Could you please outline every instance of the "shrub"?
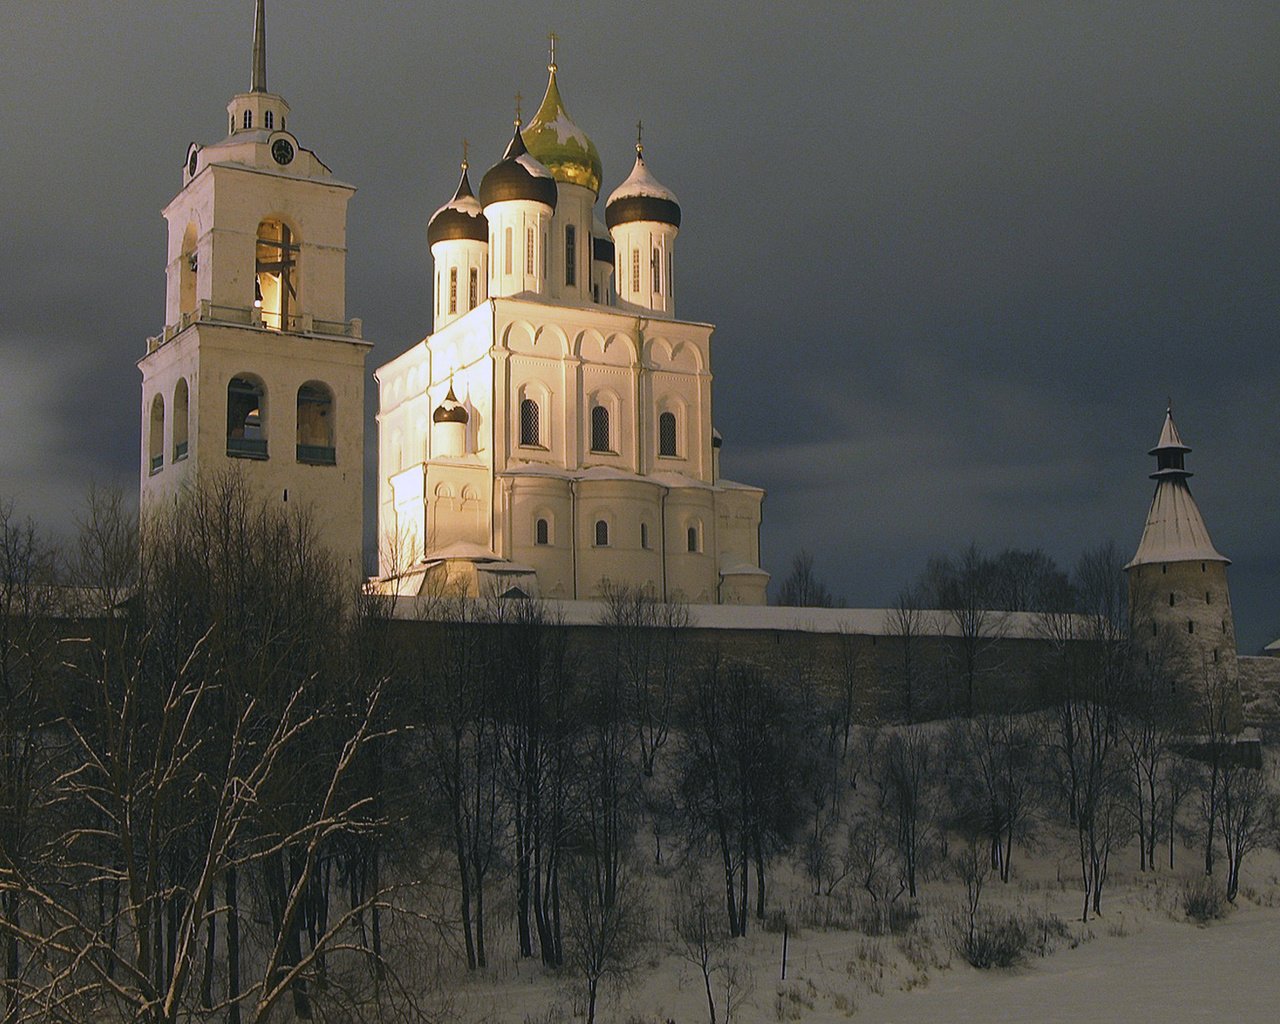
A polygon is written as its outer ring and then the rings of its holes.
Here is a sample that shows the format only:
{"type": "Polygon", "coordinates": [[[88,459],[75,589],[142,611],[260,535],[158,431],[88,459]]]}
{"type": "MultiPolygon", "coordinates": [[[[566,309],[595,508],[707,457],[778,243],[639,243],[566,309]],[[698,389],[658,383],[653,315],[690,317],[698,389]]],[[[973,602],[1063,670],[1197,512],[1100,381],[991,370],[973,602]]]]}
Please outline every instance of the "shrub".
{"type": "Polygon", "coordinates": [[[955,952],[976,969],[1009,968],[1024,962],[1033,946],[1033,936],[1027,922],[1015,915],[987,912],[977,915],[971,926],[964,918],[956,922],[955,952]]]}
{"type": "Polygon", "coordinates": [[[1182,907],[1188,919],[1203,924],[1226,917],[1229,907],[1224,890],[1210,877],[1199,877],[1188,881],[1183,885],[1181,899],[1182,907]]]}

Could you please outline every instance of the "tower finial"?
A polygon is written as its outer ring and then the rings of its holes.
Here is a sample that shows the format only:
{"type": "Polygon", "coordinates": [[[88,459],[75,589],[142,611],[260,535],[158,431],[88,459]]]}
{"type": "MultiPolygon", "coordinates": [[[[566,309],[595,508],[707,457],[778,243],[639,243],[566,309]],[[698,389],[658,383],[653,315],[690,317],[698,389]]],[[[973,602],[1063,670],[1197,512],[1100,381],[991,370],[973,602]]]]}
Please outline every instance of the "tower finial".
{"type": "Polygon", "coordinates": [[[265,0],[257,0],[256,5],[253,44],[253,63],[251,91],[257,93],[265,93],[267,89],[266,64],[265,0]]]}
{"type": "Polygon", "coordinates": [[[637,126],[636,151],[638,156],[643,156],[643,125],[642,120],[637,120],[637,126]]]}
{"type": "Polygon", "coordinates": [[[461,165],[461,168],[464,173],[469,169],[469,142],[465,137],[462,141],[463,157],[461,165]]]}
{"type": "Polygon", "coordinates": [[[548,70],[553,73],[557,71],[556,46],[558,39],[558,35],[553,31],[548,34],[549,46],[549,59],[548,70]]]}
{"type": "Polygon", "coordinates": [[[515,121],[515,125],[517,129],[521,127],[522,123],[522,94],[518,91],[515,95],[516,110],[515,121]]]}

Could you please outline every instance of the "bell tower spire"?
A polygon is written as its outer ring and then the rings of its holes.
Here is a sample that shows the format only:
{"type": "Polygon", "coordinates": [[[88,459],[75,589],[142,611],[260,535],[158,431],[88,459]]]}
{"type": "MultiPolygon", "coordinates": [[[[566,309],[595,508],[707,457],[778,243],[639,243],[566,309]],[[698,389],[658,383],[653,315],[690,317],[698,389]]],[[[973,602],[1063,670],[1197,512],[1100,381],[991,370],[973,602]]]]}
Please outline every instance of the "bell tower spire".
{"type": "Polygon", "coordinates": [[[265,0],[256,0],[252,58],[253,60],[251,91],[257,93],[267,93],[266,58],[265,0]]]}

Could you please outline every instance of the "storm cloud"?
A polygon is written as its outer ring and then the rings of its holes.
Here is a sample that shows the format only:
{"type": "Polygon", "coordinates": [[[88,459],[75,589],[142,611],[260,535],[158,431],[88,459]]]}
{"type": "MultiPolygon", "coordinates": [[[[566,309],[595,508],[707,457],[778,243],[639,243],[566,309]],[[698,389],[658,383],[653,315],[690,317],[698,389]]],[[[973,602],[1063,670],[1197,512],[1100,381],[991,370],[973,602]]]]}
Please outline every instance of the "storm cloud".
{"type": "MultiPolygon", "coordinates": [[[[1170,396],[1197,475],[1192,484],[1217,546],[1229,556],[1241,649],[1251,651],[1280,633],[1280,418],[1277,414],[1280,305],[1280,9],[1273,3],[1194,4],[354,3],[346,0],[271,0],[268,6],[269,86],[291,102],[290,129],[359,192],[350,210],[347,315],[363,317],[375,367],[423,337],[432,304],[425,220],[451,194],[464,137],[478,169],[497,159],[508,136],[517,90],[530,110],[545,86],[546,32],[559,33],[560,82],[570,112],[602,151],[606,193],[629,171],[636,120],[643,118],[650,167],[679,194],[685,216],[677,248],[680,316],[714,322],[715,422],[726,438],[725,475],[766,486],[764,562],[777,575],[804,545],[833,589],[855,606],[886,603],[933,552],[965,545],[1043,547],[1064,563],[1100,540],[1135,548],[1151,492],[1148,456],[1170,396]]],[[[164,226],[157,213],[179,188],[186,145],[220,138],[226,101],[249,85],[250,0],[7,3],[0,12],[0,380],[0,492],[55,530],[71,524],[70,506],[92,477],[136,486],[140,355],[163,317],[164,226]]]]}

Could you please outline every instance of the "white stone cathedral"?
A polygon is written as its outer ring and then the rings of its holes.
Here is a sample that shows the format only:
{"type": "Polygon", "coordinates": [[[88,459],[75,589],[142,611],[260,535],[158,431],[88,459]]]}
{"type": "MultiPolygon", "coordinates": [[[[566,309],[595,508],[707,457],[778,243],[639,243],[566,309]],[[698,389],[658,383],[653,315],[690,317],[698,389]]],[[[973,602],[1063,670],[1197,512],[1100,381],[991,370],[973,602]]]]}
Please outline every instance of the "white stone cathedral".
{"type": "Polygon", "coordinates": [[[628,585],[702,604],[763,604],[768,576],[759,566],[762,489],[725,480],[719,473],[720,438],[712,424],[711,325],[677,319],[675,243],[682,216],[676,197],[650,173],[639,141],[631,174],[607,197],[603,224],[594,216],[604,172],[596,147],[564,109],[553,52],[545,97],[527,126],[519,120],[506,151],[472,191],[465,161],[455,195],[430,218],[427,235],[434,263],[434,321],[431,335],[375,372],[379,393],[378,537],[380,574],[404,594],[448,581],[476,593],[512,591],[571,600],[597,597],[606,586],[628,585]]]}
{"type": "MultiPolygon", "coordinates": [[[[532,121],[517,128],[503,157],[484,174],[476,199],[465,167],[454,197],[431,217],[427,233],[435,268],[433,333],[378,370],[377,540],[380,585],[403,594],[450,583],[476,594],[518,592],[566,600],[597,597],[605,586],[629,585],[694,603],[763,604],[768,575],[760,569],[759,532],[763,490],[722,479],[712,413],[711,326],[675,318],[676,240],[682,214],[675,196],[649,173],[639,143],[633,170],[605,203],[605,227],[594,215],[604,174],[596,147],[565,113],[552,56],[546,96],[532,121]]],[[[256,0],[251,89],[232,98],[222,141],[186,150],[180,192],[164,211],[169,236],[165,326],[138,363],[142,372],[141,498],[144,512],[199,478],[234,466],[267,499],[312,508],[323,540],[357,577],[362,571],[363,411],[367,341],[345,308],[346,207],[355,188],[342,182],[288,129],[289,105],[267,89],[264,1],[256,0]]]]}

